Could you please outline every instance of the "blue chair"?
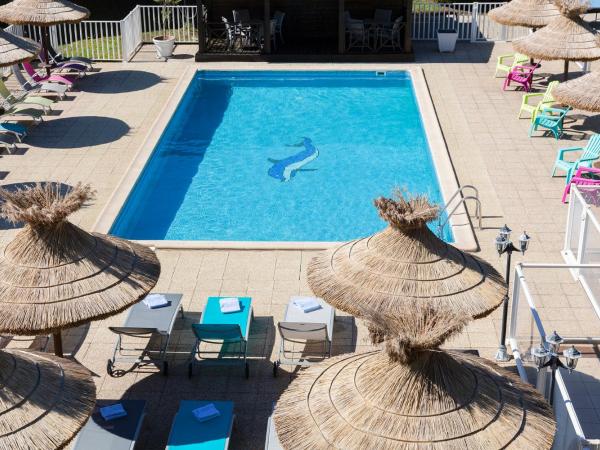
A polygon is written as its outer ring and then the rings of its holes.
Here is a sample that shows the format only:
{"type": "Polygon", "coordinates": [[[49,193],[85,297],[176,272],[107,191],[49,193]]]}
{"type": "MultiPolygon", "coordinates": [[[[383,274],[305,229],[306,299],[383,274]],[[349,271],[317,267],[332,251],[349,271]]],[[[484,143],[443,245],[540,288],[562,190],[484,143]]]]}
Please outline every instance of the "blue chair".
{"type": "Polygon", "coordinates": [[[233,412],[234,404],[230,401],[199,401],[185,400],[180,402],[180,405],[173,422],[166,447],[167,450],[226,450],[229,446],[229,442],[235,417],[233,412]],[[198,422],[191,412],[195,409],[206,405],[212,403],[219,411],[220,415],[205,422],[198,422]]]}
{"type": "Polygon", "coordinates": [[[552,108],[546,107],[536,117],[532,123],[529,132],[529,137],[531,137],[533,132],[538,130],[538,126],[550,130],[557,140],[563,133],[563,125],[565,116],[571,108],[570,107],[564,108],[552,108]]]}
{"type": "Polygon", "coordinates": [[[196,338],[190,357],[190,361],[188,365],[188,376],[192,377],[195,364],[201,363],[239,363],[243,365],[246,378],[249,378],[249,366],[247,362],[247,346],[252,316],[252,299],[248,297],[237,297],[240,303],[241,311],[232,313],[222,313],[220,307],[220,300],[227,297],[209,297],[199,324],[192,325],[192,330],[196,338]],[[221,344],[220,351],[212,351],[201,348],[203,342],[210,344],[221,344]]]}
{"type": "Polygon", "coordinates": [[[572,176],[579,167],[591,167],[592,162],[598,160],[600,157],[600,135],[597,134],[592,136],[585,147],[571,147],[558,150],[555,162],[553,167],[552,176],[555,176],[556,170],[558,169],[566,172],[566,184],[569,184],[572,176]],[[572,161],[568,161],[564,159],[566,154],[570,154],[573,152],[581,152],[578,158],[572,161]]]}

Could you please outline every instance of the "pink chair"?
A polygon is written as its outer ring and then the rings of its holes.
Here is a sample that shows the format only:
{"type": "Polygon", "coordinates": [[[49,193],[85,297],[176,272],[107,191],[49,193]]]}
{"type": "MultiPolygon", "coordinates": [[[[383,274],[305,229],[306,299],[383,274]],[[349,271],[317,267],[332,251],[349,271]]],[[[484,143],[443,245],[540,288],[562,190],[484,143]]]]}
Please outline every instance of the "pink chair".
{"type": "Polygon", "coordinates": [[[569,184],[565,187],[562,198],[562,202],[566,204],[566,199],[570,192],[571,184],[575,184],[579,186],[600,186],[600,169],[592,167],[579,167],[574,175],[571,179],[569,184]],[[592,178],[584,178],[582,174],[595,174],[599,176],[596,179],[592,178]]]}
{"type": "Polygon", "coordinates": [[[62,84],[71,87],[74,83],[74,81],[79,77],[77,75],[73,76],[72,75],[60,74],[42,75],[36,72],[32,65],[28,62],[23,62],[22,66],[26,72],[36,83],[51,82],[62,84]]]}
{"type": "Polygon", "coordinates": [[[510,72],[507,75],[503,85],[503,90],[505,90],[510,84],[512,82],[522,85],[527,93],[531,90],[534,72],[539,66],[539,63],[534,65],[518,65],[512,68],[510,72]]]}

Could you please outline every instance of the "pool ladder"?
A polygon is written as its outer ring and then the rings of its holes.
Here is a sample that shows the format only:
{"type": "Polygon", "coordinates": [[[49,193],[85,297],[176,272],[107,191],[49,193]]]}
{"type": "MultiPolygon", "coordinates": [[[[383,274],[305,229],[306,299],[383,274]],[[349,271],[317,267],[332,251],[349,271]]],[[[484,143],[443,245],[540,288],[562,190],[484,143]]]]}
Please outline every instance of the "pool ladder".
{"type": "Polygon", "coordinates": [[[438,236],[442,239],[444,228],[452,216],[456,213],[459,206],[463,204],[466,204],[467,200],[474,200],[476,204],[475,214],[477,218],[479,231],[482,229],[482,213],[481,202],[479,198],[479,193],[477,188],[472,185],[464,185],[459,188],[450,198],[440,212],[438,223],[438,236]],[[443,213],[448,210],[454,199],[461,194],[460,200],[450,211],[444,219],[443,217],[443,213]],[[472,194],[470,195],[463,195],[464,190],[471,190],[472,194]]]}

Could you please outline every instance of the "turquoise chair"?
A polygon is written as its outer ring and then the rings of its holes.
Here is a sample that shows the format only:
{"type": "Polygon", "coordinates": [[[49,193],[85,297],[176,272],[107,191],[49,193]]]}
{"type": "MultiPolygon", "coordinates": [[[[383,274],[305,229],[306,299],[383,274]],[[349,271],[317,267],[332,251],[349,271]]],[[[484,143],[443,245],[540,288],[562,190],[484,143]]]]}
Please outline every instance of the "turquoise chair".
{"type": "Polygon", "coordinates": [[[559,150],[553,167],[552,176],[554,177],[557,169],[562,170],[566,172],[566,184],[568,185],[574,172],[580,167],[591,167],[592,162],[598,160],[600,157],[600,135],[596,134],[590,139],[585,147],[574,147],[561,149],[559,150]],[[577,151],[581,152],[580,156],[576,159],[572,161],[565,160],[565,155],[570,154],[577,151]]]}
{"type": "Polygon", "coordinates": [[[224,450],[228,449],[231,434],[235,418],[234,411],[234,404],[230,401],[204,401],[182,400],[180,404],[179,408],[175,416],[168,439],[166,450],[224,450]],[[192,411],[197,408],[205,406],[211,402],[221,414],[217,417],[204,422],[198,422],[193,416],[192,411]]]}
{"type": "Polygon", "coordinates": [[[529,134],[530,138],[535,130],[536,132],[540,126],[541,127],[551,131],[555,138],[558,140],[563,133],[563,125],[565,116],[571,108],[570,107],[564,108],[551,108],[547,107],[542,109],[542,112],[536,116],[530,127],[529,134]]]}
{"type": "Polygon", "coordinates": [[[209,297],[199,324],[192,324],[192,330],[195,336],[196,340],[190,356],[190,360],[188,364],[188,376],[192,377],[194,366],[201,363],[205,364],[214,363],[218,364],[227,363],[241,364],[244,369],[245,377],[249,378],[249,366],[247,362],[247,347],[251,321],[253,316],[252,307],[252,299],[248,297],[235,297],[240,301],[241,311],[231,313],[222,313],[220,309],[220,299],[227,297],[209,297]],[[201,349],[202,343],[213,344],[221,344],[220,350],[201,349]]]}

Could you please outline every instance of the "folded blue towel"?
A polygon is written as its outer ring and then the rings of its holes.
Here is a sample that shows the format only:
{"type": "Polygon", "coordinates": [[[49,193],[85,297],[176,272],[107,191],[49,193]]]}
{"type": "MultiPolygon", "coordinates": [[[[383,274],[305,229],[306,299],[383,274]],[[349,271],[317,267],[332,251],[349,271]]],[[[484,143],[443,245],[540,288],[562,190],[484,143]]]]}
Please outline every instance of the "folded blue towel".
{"type": "Polygon", "coordinates": [[[142,301],[148,308],[153,309],[164,307],[169,305],[170,303],[164,295],[160,294],[150,294],[142,301]]]}
{"type": "Polygon", "coordinates": [[[104,420],[108,421],[123,417],[127,415],[127,413],[124,408],[122,404],[118,403],[100,408],[100,413],[104,420]]]}
{"type": "Polygon", "coordinates": [[[210,403],[206,405],[192,410],[192,413],[197,421],[204,422],[220,416],[220,413],[213,403],[210,403]]]}

